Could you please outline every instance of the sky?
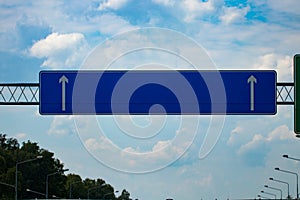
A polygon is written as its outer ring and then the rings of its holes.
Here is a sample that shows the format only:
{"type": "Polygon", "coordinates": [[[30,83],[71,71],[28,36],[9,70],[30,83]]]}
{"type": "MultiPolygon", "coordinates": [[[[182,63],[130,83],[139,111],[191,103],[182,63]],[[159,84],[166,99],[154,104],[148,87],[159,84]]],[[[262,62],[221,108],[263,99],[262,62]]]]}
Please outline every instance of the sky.
{"type": "MultiPolygon", "coordinates": [[[[276,70],[278,82],[293,82],[293,56],[299,52],[300,40],[300,23],[299,2],[295,0],[172,0],[109,0],[65,1],[61,0],[43,1],[34,1],[0,0],[0,83],[38,83],[40,70],[115,69],[151,68],[160,69],[197,69],[276,70]]],[[[101,177],[118,190],[126,188],[134,199],[147,200],[172,198],[177,199],[228,199],[254,198],[263,190],[278,194],[278,192],[263,188],[267,185],[283,189],[283,196],[287,194],[287,187],[279,183],[268,181],[269,177],[289,182],[291,195],[296,196],[295,176],[275,171],[275,167],[299,173],[300,162],[282,158],[283,153],[300,159],[299,142],[293,131],[293,106],[278,106],[276,115],[192,116],[108,116],[40,115],[38,106],[0,106],[0,132],[16,138],[21,142],[29,140],[36,142],[43,148],[50,150],[59,158],[70,171],[84,177],[96,178],[101,177]]]]}

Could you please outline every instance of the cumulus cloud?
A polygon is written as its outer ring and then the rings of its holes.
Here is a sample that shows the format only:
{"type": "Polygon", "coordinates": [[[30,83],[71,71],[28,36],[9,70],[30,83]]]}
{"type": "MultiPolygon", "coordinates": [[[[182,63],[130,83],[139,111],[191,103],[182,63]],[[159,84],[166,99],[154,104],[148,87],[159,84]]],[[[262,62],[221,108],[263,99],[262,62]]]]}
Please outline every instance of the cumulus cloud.
{"type": "Polygon", "coordinates": [[[213,0],[209,0],[204,2],[196,0],[185,0],[183,1],[182,1],[180,6],[181,6],[185,13],[185,18],[183,19],[187,22],[191,22],[195,20],[194,19],[207,13],[211,12],[215,10],[215,1],[213,0]]]}
{"type": "Polygon", "coordinates": [[[62,136],[63,135],[72,134],[75,132],[75,128],[73,123],[73,119],[72,116],[55,116],[51,124],[50,128],[48,132],[48,134],[53,135],[58,135],[62,136]]]}
{"type": "Polygon", "coordinates": [[[62,34],[56,33],[52,33],[44,39],[42,39],[33,44],[29,51],[30,55],[34,57],[40,58],[44,58],[45,60],[42,65],[42,67],[57,68],[63,68],[80,67],[78,65],[81,61],[87,52],[86,53],[87,48],[87,44],[83,34],[79,33],[62,34]]]}
{"type": "Polygon", "coordinates": [[[98,10],[102,10],[109,9],[116,10],[124,6],[128,1],[129,0],[106,0],[100,4],[98,8],[98,10]]]}
{"type": "Polygon", "coordinates": [[[258,149],[258,146],[260,146],[264,144],[266,140],[261,134],[255,134],[250,142],[247,143],[241,146],[239,150],[238,149],[238,154],[244,154],[246,152],[256,149],[258,149]]]}
{"type": "Polygon", "coordinates": [[[278,127],[271,132],[266,139],[269,142],[277,140],[285,140],[294,139],[295,137],[294,133],[291,129],[290,131],[289,129],[286,125],[282,125],[278,127]]]}
{"type": "Polygon", "coordinates": [[[106,138],[104,137],[99,138],[101,139],[97,138],[99,139],[94,138],[90,138],[85,141],[84,140],[84,145],[90,150],[104,150],[110,147],[108,144],[111,142],[106,138]]]}
{"type": "Polygon", "coordinates": [[[233,145],[235,142],[235,135],[238,134],[242,133],[244,130],[244,128],[240,126],[238,126],[232,130],[229,138],[227,142],[228,145],[233,145]]]}
{"type": "Polygon", "coordinates": [[[256,149],[258,149],[256,148],[264,143],[268,143],[275,142],[279,140],[287,140],[294,139],[294,134],[292,130],[288,130],[290,129],[285,125],[282,125],[276,128],[265,137],[263,135],[259,134],[255,134],[252,139],[252,140],[245,144],[241,146],[238,152],[241,154],[244,152],[256,149]]]}
{"type": "Polygon", "coordinates": [[[272,145],[276,145],[276,143],[284,141],[289,141],[294,139],[294,133],[285,125],[281,125],[270,132],[267,136],[263,136],[262,134],[255,134],[250,141],[240,146],[240,147],[237,152],[247,163],[251,165],[258,166],[264,165],[265,159],[265,158],[270,150],[272,145]]]}
{"type": "Polygon", "coordinates": [[[27,134],[25,133],[17,133],[15,137],[19,140],[21,140],[27,137],[27,134]]]}
{"type": "Polygon", "coordinates": [[[277,72],[278,77],[277,75],[279,81],[289,81],[293,80],[292,76],[293,72],[293,67],[292,61],[293,63],[293,59],[292,57],[288,55],[284,55],[273,53],[269,53],[259,57],[258,61],[254,64],[254,68],[257,69],[275,69],[277,72]]]}
{"type": "MultiPolygon", "coordinates": [[[[193,131],[189,128],[187,123],[184,127],[172,130],[177,132],[175,138],[166,137],[167,132],[162,131],[163,135],[157,135],[153,138],[143,139],[131,138],[130,135],[122,133],[122,130],[115,129],[113,124],[110,124],[109,121],[114,119],[102,119],[101,123],[96,123],[96,118],[92,118],[88,116],[81,117],[79,116],[75,116],[77,131],[87,150],[100,162],[111,168],[116,169],[121,171],[138,173],[143,172],[147,172],[163,168],[173,163],[185,153],[193,141],[193,131]],[[109,126],[105,128],[102,123],[109,126]]],[[[189,120],[188,123],[194,120],[189,120]]]]}
{"type": "Polygon", "coordinates": [[[118,16],[113,14],[106,14],[102,15],[98,18],[97,23],[100,24],[99,29],[100,32],[104,34],[109,34],[111,35],[126,31],[128,31],[136,28],[136,27],[131,25],[129,22],[118,16]]]}
{"type": "Polygon", "coordinates": [[[227,25],[229,24],[241,22],[245,20],[245,17],[248,12],[250,9],[250,7],[248,6],[243,8],[233,7],[225,7],[223,8],[224,12],[224,14],[220,16],[220,20],[223,21],[221,22],[227,25]]]}

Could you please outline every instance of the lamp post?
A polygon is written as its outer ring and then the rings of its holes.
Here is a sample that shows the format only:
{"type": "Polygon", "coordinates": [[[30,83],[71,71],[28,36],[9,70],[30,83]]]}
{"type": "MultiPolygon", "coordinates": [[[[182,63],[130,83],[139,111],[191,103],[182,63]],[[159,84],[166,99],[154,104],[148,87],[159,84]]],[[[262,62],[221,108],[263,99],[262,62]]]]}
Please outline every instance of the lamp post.
{"type": "Polygon", "coordinates": [[[282,190],[278,188],[276,188],[266,185],[264,185],[264,187],[269,188],[275,190],[280,191],[281,198],[280,199],[282,200],[282,190]]]}
{"type": "Polygon", "coordinates": [[[69,193],[69,199],[73,198],[72,197],[72,185],[83,181],[76,181],[71,183],[70,182],[69,193]]]}
{"type": "MultiPolygon", "coordinates": [[[[46,196],[46,194],[40,192],[34,191],[30,189],[26,189],[27,192],[29,192],[37,194],[44,196],[46,196]]],[[[51,196],[55,198],[57,196],[53,195],[51,196]]]]}
{"type": "Polygon", "coordinates": [[[10,187],[15,188],[15,185],[8,184],[3,182],[0,182],[0,184],[10,187]]]}
{"type": "Polygon", "coordinates": [[[30,159],[23,161],[17,162],[15,168],[16,169],[15,174],[15,200],[19,199],[18,198],[18,165],[25,163],[30,162],[43,158],[43,156],[37,156],[36,158],[30,159]]]}
{"type": "Polygon", "coordinates": [[[56,175],[54,174],[62,173],[69,170],[70,169],[63,169],[65,170],[58,171],[47,175],[46,178],[46,199],[48,199],[48,182],[49,176],[56,175]]]}
{"type": "Polygon", "coordinates": [[[260,198],[268,199],[270,198],[260,195],[256,195],[260,198]]]}
{"type": "Polygon", "coordinates": [[[274,196],[276,200],[276,194],[271,193],[263,191],[260,192],[262,193],[274,196]]]}
{"type": "Polygon", "coordinates": [[[280,171],[287,173],[296,175],[296,186],[297,196],[297,200],[299,199],[299,195],[298,192],[299,194],[298,189],[298,174],[294,172],[289,171],[280,169],[281,168],[276,167],[275,170],[280,171]]]}
{"type": "Polygon", "coordinates": [[[98,188],[100,188],[106,185],[107,184],[103,184],[96,186],[88,189],[88,196],[87,194],[88,198],[89,199],[91,189],[92,190],[98,188]]]}
{"type": "Polygon", "coordinates": [[[290,196],[289,191],[289,184],[290,183],[279,180],[277,180],[271,177],[270,176],[269,180],[281,183],[287,184],[288,191],[287,189],[288,193],[288,198],[290,196]]]}
{"type": "Polygon", "coordinates": [[[34,191],[30,189],[26,189],[27,192],[29,192],[37,194],[44,196],[47,196],[43,193],[39,193],[41,192],[34,191]]]}
{"type": "Polygon", "coordinates": [[[298,161],[300,161],[300,159],[292,157],[289,156],[285,154],[285,155],[282,156],[285,158],[290,159],[298,161]]]}

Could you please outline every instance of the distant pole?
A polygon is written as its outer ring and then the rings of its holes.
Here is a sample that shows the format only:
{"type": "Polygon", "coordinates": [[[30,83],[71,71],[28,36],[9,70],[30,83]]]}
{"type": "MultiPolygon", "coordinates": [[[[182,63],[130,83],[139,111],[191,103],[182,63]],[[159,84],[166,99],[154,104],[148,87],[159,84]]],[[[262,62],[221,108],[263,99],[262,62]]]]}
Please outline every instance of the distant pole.
{"type": "Polygon", "coordinates": [[[269,188],[275,190],[280,191],[280,194],[281,198],[280,199],[282,200],[282,190],[278,188],[271,187],[271,186],[266,185],[263,187],[269,188]]]}
{"type": "Polygon", "coordinates": [[[40,159],[44,157],[42,156],[37,156],[36,158],[25,160],[26,161],[17,162],[15,168],[16,169],[15,174],[15,200],[18,200],[18,165],[29,162],[34,161],[38,159],[40,159]]]}
{"type": "Polygon", "coordinates": [[[87,193],[88,196],[88,200],[89,198],[91,189],[92,190],[98,188],[100,188],[106,185],[107,184],[103,184],[96,186],[88,189],[88,195],[87,193]]]}
{"type": "Polygon", "coordinates": [[[69,195],[69,199],[73,198],[72,197],[72,185],[83,181],[76,181],[71,183],[70,182],[69,195]]]}
{"type": "Polygon", "coordinates": [[[287,184],[287,188],[288,196],[287,194],[288,198],[290,196],[289,189],[289,183],[284,181],[273,179],[275,178],[270,177],[269,180],[270,180],[281,183],[287,184]]]}
{"type": "Polygon", "coordinates": [[[56,175],[54,174],[62,173],[69,170],[70,169],[63,169],[65,170],[58,171],[47,175],[46,178],[46,199],[48,199],[48,182],[49,176],[56,175]]]}
{"type": "Polygon", "coordinates": [[[274,196],[276,200],[276,194],[271,193],[263,191],[260,192],[262,193],[274,196]]]}
{"type": "MultiPolygon", "coordinates": [[[[282,156],[285,158],[294,160],[299,161],[300,161],[300,159],[292,157],[289,157],[291,156],[285,154],[285,155],[282,156]]],[[[297,176],[297,200],[299,200],[299,196],[298,185],[298,174],[297,176]]],[[[299,58],[299,55],[298,56],[299,58]]]]}
{"type": "Polygon", "coordinates": [[[297,200],[299,200],[298,184],[298,174],[294,172],[289,171],[280,169],[278,168],[279,167],[275,168],[275,170],[282,171],[283,172],[292,174],[296,175],[296,185],[297,189],[296,187],[297,195],[297,200]]]}

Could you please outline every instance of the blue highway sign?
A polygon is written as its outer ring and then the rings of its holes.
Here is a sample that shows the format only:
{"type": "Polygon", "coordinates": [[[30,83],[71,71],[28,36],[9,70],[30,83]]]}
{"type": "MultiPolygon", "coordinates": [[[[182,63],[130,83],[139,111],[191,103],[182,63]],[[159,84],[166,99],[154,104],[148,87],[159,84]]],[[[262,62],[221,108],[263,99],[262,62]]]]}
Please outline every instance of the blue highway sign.
{"type": "Polygon", "coordinates": [[[40,114],[46,115],[96,114],[101,115],[124,114],[167,114],[172,115],[227,114],[246,115],[269,114],[276,114],[276,72],[272,70],[223,70],[219,71],[175,70],[112,70],[108,71],[40,71],[40,114]]]}

